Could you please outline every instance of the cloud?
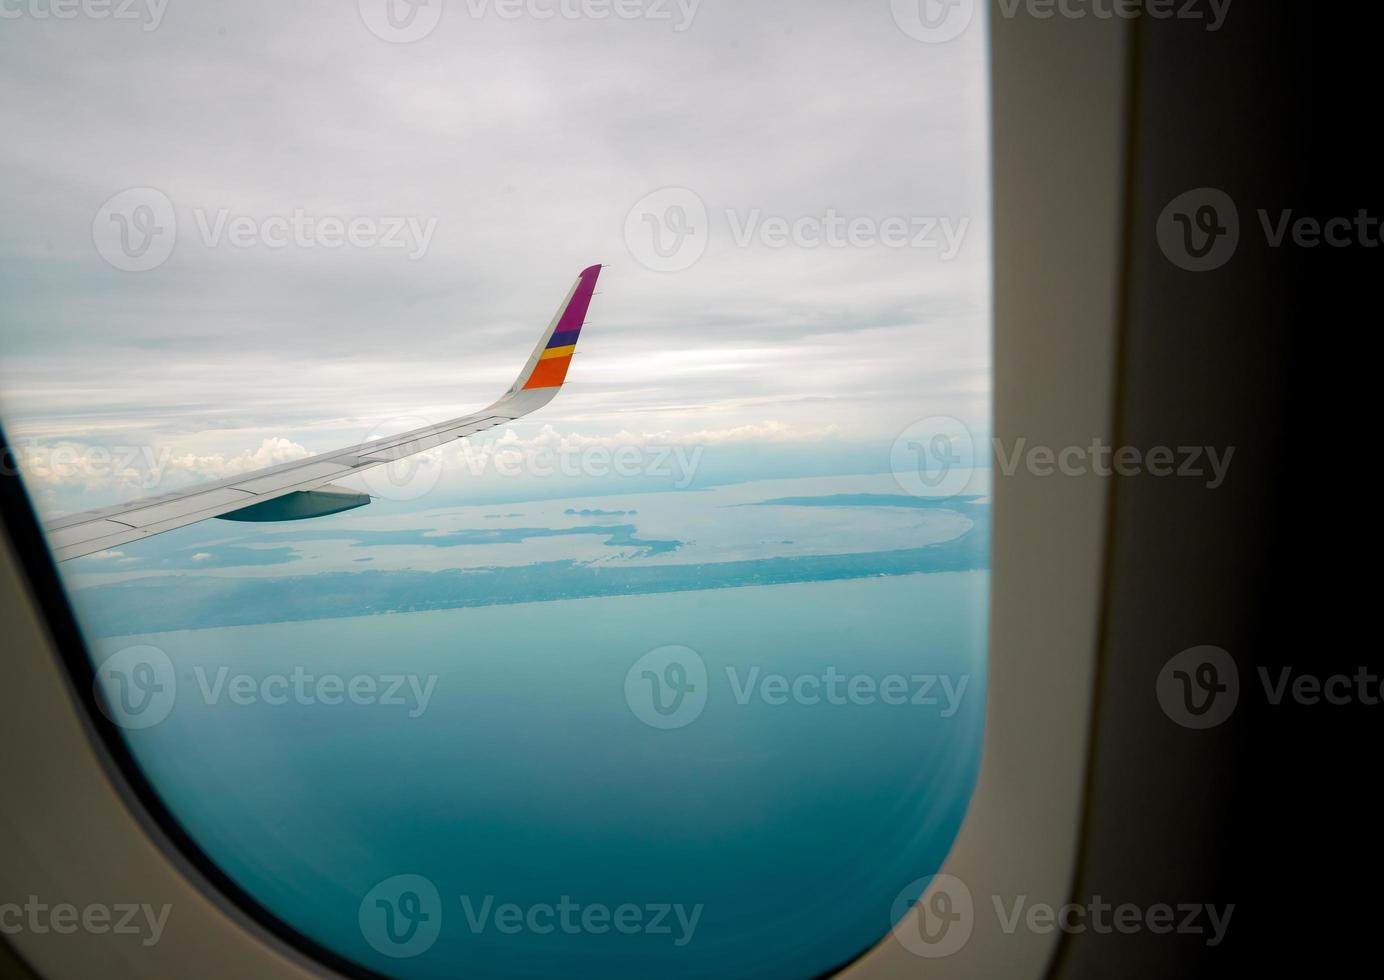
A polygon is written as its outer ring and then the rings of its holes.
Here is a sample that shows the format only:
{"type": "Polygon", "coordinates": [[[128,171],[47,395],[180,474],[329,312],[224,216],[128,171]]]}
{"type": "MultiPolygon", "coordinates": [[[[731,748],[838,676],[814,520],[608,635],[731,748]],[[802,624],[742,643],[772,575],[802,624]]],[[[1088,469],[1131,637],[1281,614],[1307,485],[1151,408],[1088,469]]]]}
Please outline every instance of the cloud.
{"type": "Polygon", "coordinates": [[[88,491],[115,490],[129,497],[149,495],[157,491],[230,477],[302,458],[310,454],[304,447],[285,438],[267,438],[258,447],[230,455],[178,453],[166,446],[142,445],[119,445],[102,442],[81,443],[70,441],[43,443],[36,440],[17,444],[15,449],[22,473],[29,484],[39,491],[61,488],[75,488],[88,491]]]}
{"type": "Polygon", "coordinates": [[[189,475],[211,480],[233,476],[304,458],[312,454],[306,448],[286,438],[264,439],[257,449],[244,451],[229,457],[219,454],[204,455],[186,454],[170,458],[169,462],[171,475],[189,475]]]}
{"type": "MultiPolygon", "coordinates": [[[[889,433],[930,414],[984,415],[989,385],[988,113],[983,29],[946,45],[922,45],[898,31],[884,2],[785,0],[707,5],[685,32],[657,22],[473,19],[452,3],[435,34],[415,45],[391,46],[370,35],[352,2],[248,0],[231,5],[179,5],[153,32],[113,21],[18,18],[0,31],[0,203],[0,292],[7,308],[0,336],[0,415],[11,438],[169,447],[168,480],[212,479],[361,440],[375,420],[422,413],[438,420],[486,405],[509,384],[579,268],[597,260],[610,263],[566,391],[544,415],[593,439],[689,437],[695,442],[790,438],[779,431],[889,433]],[[437,219],[431,249],[417,261],[396,250],[208,246],[196,237],[197,211],[267,217],[293,214],[437,219]],[[727,216],[773,218],[932,216],[972,219],[964,250],[954,263],[911,249],[738,246],[727,216]],[[92,220],[112,194],[144,185],[166,193],[178,213],[178,243],[167,263],[146,273],[117,272],[93,248],[92,220]],[[688,187],[707,204],[711,237],[704,259],[683,273],[659,274],[639,264],[624,241],[625,216],[651,190],[688,187]]],[[[39,478],[70,488],[131,482],[56,466],[39,478]]]]}

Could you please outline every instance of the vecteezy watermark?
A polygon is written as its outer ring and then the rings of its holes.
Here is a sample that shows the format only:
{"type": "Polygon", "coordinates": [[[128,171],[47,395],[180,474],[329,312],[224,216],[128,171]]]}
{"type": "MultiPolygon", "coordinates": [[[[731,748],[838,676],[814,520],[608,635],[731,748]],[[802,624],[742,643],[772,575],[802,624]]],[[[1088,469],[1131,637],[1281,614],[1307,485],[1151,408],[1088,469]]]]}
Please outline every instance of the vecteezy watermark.
{"type": "Polygon", "coordinates": [[[1232,714],[1239,700],[1239,674],[1235,662],[1227,651],[1213,646],[1202,646],[1183,651],[1169,660],[1159,674],[1156,685],[1157,698],[1165,714],[1174,721],[1189,729],[1209,729],[1223,724],[1232,714]]]}
{"type": "Polygon", "coordinates": [[[696,651],[684,646],[671,645],[652,650],[640,657],[628,670],[625,679],[625,697],[627,705],[639,720],[650,727],[666,730],[683,728],[695,721],[704,711],[708,697],[709,679],[705,662],[696,651]]]}
{"type": "Polygon", "coordinates": [[[147,271],[163,264],[172,255],[177,239],[177,215],[171,200],[159,190],[147,187],[137,187],[120,192],[108,199],[97,212],[92,225],[93,242],[99,254],[112,266],[122,271],[137,272],[147,271]]]}
{"type": "Polygon", "coordinates": [[[1240,235],[1238,211],[1232,199],[1224,192],[1214,188],[1198,188],[1184,193],[1173,199],[1162,211],[1156,225],[1156,235],[1160,248],[1168,259],[1180,268],[1195,272],[1211,271],[1224,265],[1237,251],[1240,235]]]}
{"type": "MultiPolygon", "coordinates": [[[[555,20],[627,21],[665,22],[680,34],[691,27],[703,0],[452,0],[453,10],[474,20],[490,18],[506,21],[530,20],[545,22],[555,20]]],[[[442,18],[445,0],[357,0],[361,20],[374,35],[391,43],[404,44],[423,40],[436,29],[442,18]]]]}
{"type": "Polygon", "coordinates": [[[687,188],[669,187],[652,192],[636,204],[627,214],[624,229],[625,240],[630,253],[643,265],[657,272],[679,272],[692,267],[705,255],[710,239],[710,219],[706,205],[699,195],[687,188]]]}
{"type": "Polygon", "coordinates": [[[820,673],[802,673],[792,677],[777,673],[762,673],[759,666],[743,672],[729,665],[725,670],[736,704],[747,705],[754,701],[771,706],[794,704],[806,706],[827,705],[882,705],[939,708],[939,717],[951,718],[958,712],[970,682],[970,675],[910,674],[890,674],[879,677],[858,673],[848,674],[840,672],[833,666],[820,673]]]}
{"type": "Polygon", "coordinates": [[[1146,448],[1108,445],[1098,438],[1086,445],[1071,445],[1058,448],[1036,444],[1030,445],[1026,438],[1018,438],[1006,447],[999,438],[992,441],[998,467],[1005,476],[1012,476],[1022,467],[1026,473],[1039,477],[1063,476],[1134,477],[1146,474],[1158,478],[1200,479],[1208,489],[1217,489],[1223,484],[1235,453],[1235,447],[1222,448],[1206,446],[1157,446],[1146,448]]]}
{"type": "Polygon", "coordinates": [[[438,681],[437,675],[391,674],[361,674],[346,676],[331,673],[316,675],[297,665],[288,673],[271,673],[260,675],[241,673],[231,674],[229,666],[221,665],[212,672],[200,664],[192,668],[197,690],[204,704],[212,706],[224,703],[244,707],[260,704],[271,706],[295,705],[300,706],[379,706],[402,709],[410,719],[420,718],[427,710],[438,681]]]}
{"type": "Polygon", "coordinates": [[[974,933],[979,915],[992,911],[1000,930],[1008,936],[1024,931],[1040,935],[1059,933],[1078,935],[1086,933],[1131,935],[1143,933],[1201,936],[1208,947],[1216,947],[1223,941],[1235,909],[1235,904],[1183,903],[1115,904],[1096,894],[1083,901],[1060,904],[1031,901],[1027,895],[990,895],[988,903],[977,903],[967,885],[955,876],[940,874],[917,879],[900,891],[891,908],[892,936],[909,951],[923,958],[944,958],[955,954],[965,947],[974,933]]]}
{"type": "Polygon", "coordinates": [[[435,437],[441,430],[418,418],[396,419],[377,427],[364,444],[378,443],[380,448],[368,455],[381,463],[359,474],[374,497],[396,501],[418,500],[437,487],[445,471],[461,472],[472,478],[493,477],[504,479],[546,479],[558,477],[578,479],[649,479],[667,482],[675,489],[685,489],[693,484],[707,447],[702,445],[662,444],[640,441],[639,437],[626,434],[607,439],[562,436],[549,429],[533,440],[523,441],[508,433],[496,441],[484,442],[458,439],[454,434],[435,437]]]}
{"type": "MultiPolygon", "coordinates": [[[[910,249],[934,254],[942,261],[951,261],[961,253],[970,225],[969,217],[907,215],[882,217],[844,214],[832,207],[818,214],[771,215],[758,208],[742,209],[729,208],[723,212],[726,240],[735,248],[830,250],[861,249],[910,249]]],[[[713,223],[706,204],[696,192],[684,187],[668,187],[653,192],[636,203],[626,216],[624,231],[628,251],[644,266],[658,272],[680,272],[692,267],[705,255],[713,236],[713,223]]]]}
{"type": "Polygon", "coordinates": [[[970,225],[970,218],[916,216],[877,218],[862,216],[848,217],[829,207],[823,214],[794,217],[767,216],[759,209],[740,211],[726,209],[725,216],[735,246],[742,249],[757,244],[770,249],[867,249],[879,247],[891,249],[911,249],[936,252],[941,260],[950,261],[959,254],[970,225]]]}
{"type": "Polygon", "coordinates": [[[151,947],[158,943],[166,927],[172,908],[170,904],[155,906],[145,903],[95,903],[79,906],[64,902],[49,904],[32,895],[22,904],[15,902],[0,903],[0,934],[13,936],[25,933],[37,935],[71,935],[80,932],[95,935],[138,936],[142,946],[151,947]]]}
{"type": "MultiPolygon", "coordinates": [[[[1216,646],[1200,646],[1181,652],[1170,659],[1158,676],[1155,695],[1168,718],[1187,729],[1202,730],[1217,727],[1229,719],[1241,700],[1241,688],[1238,668],[1228,652],[1216,646]]],[[[1362,705],[1370,708],[1384,703],[1384,678],[1363,665],[1353,674],[1336,674],[1325,677],[1284,666],[1274,669],[1259,665],[1256,674],[1266,705],[1274,708],[1289,703],[1305,707],[1362,705]]]]}
{"type": "Polygon", "coordinates": [[[627,479],[650,478],[669,480],[675,489],[685,489],[693,483],[706,450],[705,446],[638,444],[517,445],[504,443],[481,445],[462,443],[460,450],[460,464],[470,477],[492,474],[505,478],[534,477],[540,478],[563,477],[598,479],[615,478],[627,479]]]}
{"type": "Polygon", "coordinates": [[[105,20],[139,22],[143,31],[150,32],[159,28],[170,0],[0,0],[0,19],[7,20],[29,19],[42,21],[51,20],[63,21],[80,19],[101,21],[105,20]]]}
{"type": "MultiPolygon", "coordinates": [[[[1161,250],[1170,262],[1186,271],[1205,272],[1221,268],[1235,255],[1241,240],[1241,223],[1237,206],[1229,195],[1217,188],[1203,187],[1180,194],[1165,207],[1156,224],[1156,236],[1161,250]]],[[[1378,248],[1384,240],[1381,219],[1362,207],[1352,216],[1336,215],[1323,218],[1296,214],[1293,209],[1261,209],[1256,209],[1257,225],[1268,248],[1378,248]]]]}
{"type": "Polygon", "coordinates": [[[1384,703],[1384,677],[1375,674],[1366,666],[1360,666],[1354,675],[1336,674],[1324,678],[1315,674],[1295,672],[1291,667],[1282,667],[1275,670],[1260,666],[1257,670],[1266,699],[1272,707],[1289,702],[1308,707],[1322,705],[1339,707],[1356,704],[1373,707],[1384,703]]]}
{"type": "Polygon", "coordinates": [[[890,0],[891,11],[896,25],[911,38],[927,43],[938,44],[953,40],[965,32],[974,18],[977,0],[890,0]]]}
{"type": "Polygon", "coordinates": [[[358,10],[362,21],[370,32],[382,40],[396,44],[412,43],[423,39],[434,31],[442,19],[444,0],[358,0],[358,10]]]}
{"type": "MultiPolygon", "coordinates": [[[[953,718],[960,709],[970,683],[970,675],[914,674],[889,674],[878,676],[858,672],[846,673],[831,665],[821,672],[803,672],[793,675],[764,671],[761,666],[742,667],[731,665],[723,669],[733,705],[795,706],[902,706],[935,710],[941,718],[953,718]]],[[[696,721],[705,709],[711,690],[711,676],[701,655],[686,646],[668,646],[653,650],[639,658],[626,673],[624,689],[626,702],[634,716],[648,726],[665,730],[684,728],[696,721]]]]}
{"type": "Polygon", "coordinates": [[[425,419],[414,417],[399,417],[377,425],[362,442],[366,445],[375,444],[379,446],[370,455],[381,460],[381,464],[360,472],[360,477],[373,497],[389,501],[406,502],[420,499],[435,489],[442,477],[445,464],[438,437],[439,430],[425,419]],[[424,451],[418,451],[425,445],[435,447],[424,451]]]}
{"type": "MultiPolygon", "coordinates": [[[[565,894],[556,901],[522,904],[500,901],[495,895],[461,895],[458,900],[467,931],[476,936],[491,930],[502,935],[608,935],[664,937],[675,948],[685,948],[693,939],[704,910],[703,904],[643,902],[612,905],[580,902],[565,894]]],[[[422,875],[404,874],[381,881],[364,896],[358,910],[358,924],[365,941],[380,954],[396,959],[415,958],[429,951],[440,936],[445,918],[442,897],[434,883],[422,875]]]]}
{"type": "Polygon", "coordinates": [[[376,951],[389,958],[402,959],[417,957],[431,949],[441,932],[443,917],[442,903],[438,890],[431,881],[421,875],[407,874],[391,877],[373,887],[363,898],[358,911],[358,924],[364,939],[376,951]]]}
{"type": "Polygon", "coordinates": [[[73,443],[45,446],[31,440],[23,446],[7,446],[0,456],[0,473],[9,476],[24,474],[38,481],[70,482],[75,479],[92,482],[117,480],[126,485],[147,491],[159,487],[174,453],[169,447],[82,445],[73,443]]]}
{"type": "MultiPolygon", "coordinates": [[[[994,464],[1002,476],[1012,476],[1021,470],[1034,477],[1136,477],[1198,479],[1213,490],[1223,486],[1236,451],[1235,447],[1193,446],[1114,446],[1097,437],[1085,445],[1050,446],[1019,437],[1008,443],[996,437],[990,441],[994,464]]],[[[975,445],[967,425],[952,417],[936,416],[912,424],[895,439],[890,452],[891,469],[899,486],[910,495],[945,499],[957,495],[968,485],[975,462],[975,445]]]]}
{"type": "Polygon", "coordinates": [[[675,32],[684,32],[692,26],[703,0],[464,0],[466,12],[473,20],[493,16],[499,19],[512,21],[526,19],[539,21],[564,20],[608,20],[660,22],[669,24],[675,32]]]}
{"type": "Polygon", "coordinates": [[[971,891],[961,879],[950,875],[938,874],[916,879],[899,892],[892,905],[890,915],[893,936],[908,950],[921,957],[933,959],[950,956],[960,951],[968,943],[975,926],[975,905],[971,891]]]}
{"type": "Polygon", "coordinates": [[[565,895],[555,903],[537,903],[525,905],[498,903],[495,896],[486,895],[478,901],[469,896],[461,896],[461,902],[468,929],[472,934],[480,934],[491,929],[503,935],[533,934],[596,935],[612,934],[666,937],[675,948],[683,948],[691,942],[705,907],[700,903],[689,907],[681,903],[624,903],[614,906],[598,903],[580,903],[565,895]]]}
{"type": "MultiPolygon", "coordinates": [[[[1023,16],[1036,20],[1132,20],[1144,17],[1157,20],[1177,19],[1203,23],[1207,32],[1217,32],[1223,24],[1233,0],[998,0],[991,13],[1010,20],[1023,16]]],[[[928,43],[942,43],[953,40],[963,34],[974,18],[978,0],[891,0],[891,8],[896,25],[909,37],[928,43]]]]}
{"type": "Polygon", "coordinates": [[[956,418],[935,416],[914,422],[896,438],[890,452],[890,465],[896,481],[905,492],[913,496],[947,498],[959,494],[969,482],[971,469],[974,465],[974,443],[968,428],[956,418]]]}
{"type": "Polygon", "coordinates": [[[437,217],[401,216],[365,216],[311,215],[299,207],[288,214],[260,216],[232,213],[229,208],[210,209],[194,208],[192,212],[201,243],[208,248],[228,247],[238,249],[263,248],[277,250],[291,247],[301,249],[348,247],[369,250],[405,250],[411,260],[417,260],[427,253],[438,224],[437,217]]]}
{"type": "MultiPolygon", "coordinates": [[[[286,214],[251,215],[223,207],[212,209],[198,207],[190,209],[191,222],[181,222],[185,234],[190,227],[198,244],[208,249],[264,250],[353,249],[404,252],[411,261],[424,257],[429,249],[438,224],[437,217],[364,215],[314,215],[299,207],[286,214]]],[[[171,198],[155,188],[139,187],[116,193],[101,206],[91,224],[93,244],[103,259],[120,271],[143,272],[157,268],[167,262],[179,240],[180,221],[171,198]]]]}
{"type": "Polygon", "coordinates": [[[104,714],[117,725],[128,730],[145,729],[158,724],[170,715],[176,701],[177,677],[172,661],[164,651],[154,646],[132,646],[119,651],[105,660],[97,668],[93,687],[97,702],[104,714]]]}
{"type": "MultiPolygon", "coordinates": [[[[301,707],[376,706],[404,712],[410,720],[425,714],[436,688],[437,675],[390,674],[370,675],[315,674],[298,665],[286,673],[233,673],[226,664],[212,668],[199,664],[192,668],[193,691],[206,706],[230,705],[235,707],[296,705],[301,707]]],[[[152,727],[167,718],[178,700],[178,675],[168,654],[154,646],[132,646],[119,651],[99,664],[94,682],[97,701],[105,715],[122,728],[136,730],[152,727]]]]}
{"type": "Polygon", "coordinates": [[[1010,936],[1022,929],[1042,935],[1058,932],[1076,935],[1085,933],[1130,935],[1142,933],[1202,936],[1208,948],[1218,946],[1223,940],[1235,909],[1235,904],[1218,905],[1207,903],[1156,903],[1144,906],[1133,903],[1111,904],[1097,894],[1080,903],[1073,902],[1057,906],[1042,902],[1029,902],[1027,896],[1016,896],[1008,902],[998,895],[992,897],[992,904],[1002,930],[1010,936]]]}

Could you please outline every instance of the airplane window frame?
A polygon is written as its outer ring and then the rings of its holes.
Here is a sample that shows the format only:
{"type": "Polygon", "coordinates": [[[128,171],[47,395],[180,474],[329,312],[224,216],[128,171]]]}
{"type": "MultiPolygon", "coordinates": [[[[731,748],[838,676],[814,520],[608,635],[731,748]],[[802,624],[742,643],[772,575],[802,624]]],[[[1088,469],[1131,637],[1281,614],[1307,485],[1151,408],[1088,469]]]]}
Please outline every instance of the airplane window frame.
{"type": "MultiPolygon", "coordinates": [[[[175,902],[180,922],[158,945],[117,949],[134,975],[178,975],[191,959],[205,976],[379,976],[298,934],[261,907],[200,852],[141,774],[118,731],[95,706],[94,670],[35,515],[16,474],[0,473],[0,512],[7,533],[0,549],[0,611],[9,627],[14,682],[0,687],[3,733],[28,751],[0,756],[10,826],[0,867],[0,888],[51,886],[73,903],[122,893],[175,902]],[[58,872],[45,859],[63,852],[81,861],[58,872]]],[[[994,240],[994,413],[996,438],[1074,445],[1111,437],[1121,303],[1127,92],[1110,80],[1127,78],[1129,28],[1119,20],[1077,19],[1054,26],[1027,18],[990,17],[994,240]]],[[[1074,873],[1082,823],[1102,599],[1108,484],[1097,476],[1048,481],[1018,473],[995,481],[987,724],[979,784],[951,855],[940,872],[967,881],[977,896],[1020,893],[1058,905],[1066,900],[1074,873]]],[[[1042,976],[1056,951],[1057,935],[1000,934],[998,924],[977,916],[977,937],[949,959],[920,961],[881,926],[881,942],[837,975],[855,980],[912,976],[924,969],[936,977],[1042,976]]],[[[113,968],[110,943],[81,932],[58,941],[31,933],[6,938],[44,977],[79,977],[113,968]]]]}

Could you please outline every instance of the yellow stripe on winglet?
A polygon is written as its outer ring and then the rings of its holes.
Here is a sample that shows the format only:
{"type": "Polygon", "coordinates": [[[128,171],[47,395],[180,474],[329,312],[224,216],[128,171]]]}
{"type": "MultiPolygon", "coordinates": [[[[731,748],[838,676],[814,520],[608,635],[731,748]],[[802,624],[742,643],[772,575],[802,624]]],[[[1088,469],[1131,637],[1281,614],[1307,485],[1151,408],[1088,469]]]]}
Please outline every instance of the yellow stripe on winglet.
{"type": "Polygon", "coordinates": [[[540,360],[547,360],[555,358],[571,356],[575,350],[575,345],[548,349],[541,355],[540,360]]]}

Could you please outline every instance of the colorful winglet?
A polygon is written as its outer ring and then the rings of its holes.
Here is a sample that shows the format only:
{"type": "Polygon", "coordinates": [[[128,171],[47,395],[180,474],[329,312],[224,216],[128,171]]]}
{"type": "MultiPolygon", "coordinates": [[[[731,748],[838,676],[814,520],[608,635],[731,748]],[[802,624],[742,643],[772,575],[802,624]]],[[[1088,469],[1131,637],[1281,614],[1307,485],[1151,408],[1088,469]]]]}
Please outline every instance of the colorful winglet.
{"type": "Polygon", "coordinates": [[[569,293],[567,298],[513,390],[524,390],[558,388],[564,383],[592,299],[602,266],[594,265],[582,271],[569,293]]]}

